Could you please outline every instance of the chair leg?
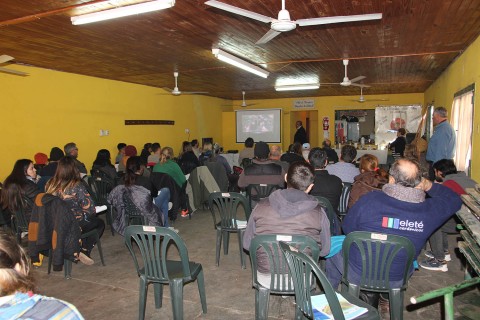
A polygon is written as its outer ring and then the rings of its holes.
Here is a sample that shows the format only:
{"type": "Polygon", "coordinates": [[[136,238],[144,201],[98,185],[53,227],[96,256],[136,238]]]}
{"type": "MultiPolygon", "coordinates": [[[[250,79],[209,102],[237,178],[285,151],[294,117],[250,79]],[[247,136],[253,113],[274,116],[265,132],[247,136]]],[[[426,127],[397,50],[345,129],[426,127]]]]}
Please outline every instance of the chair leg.
{"type": "Polygon", "coordinates": [[[202,306],[202,310],[205,315],[207,312],[207,307],[205,289],[204,279],[203,268],[199,273],[197,277],[197,282],[200,298],[202,306]]]}
{"type": "Polygon", "coordinates": [[[404,295],[402,290],[398,289],[393,289],[389,291],[389,294],[390,316],[391,320],[402,320],[403,318],[403,301],[404,295]]]}
{"type": "Polygon", "coordinates": [[[244,230],[240,230],[236,233],[238,233],[238,238],[240,254],[241,265],[242,269],[246,269],[245,260],[245,255],[243,249],[243,236],[244,230]]]}
{"type": "Polygon", "coordinates": [[[140,275],[139,302],[139,320],[144,320],[145,316],[146,302],[146,298],[147,294],[148,286],[147,280],[141,276],[140,275]]]}
{"type": "Polygon", "coordinates": [[[220,254],[222,238],[222,231],[218,229],[217,230],[216,248],[216,262],[217,266],[219,266],[220,254]]]}
{"type": "Polygon", "coordinates": [[[51,273],[52,261],[52,251],[51,249],[49,250],[48,265],[47,274],[50,274],[51,273]]]}
{"type": "Polygon", "coordinates": [[[224,253],[224,255],[228,255],[229,245],[229,237],[230,233],[226,231],[224,231],[223,234],[224,253]]]}
{"type": "Polygon", "coordinates": [[[161,308],[162,307],[163,289],[163,284],[159,283],[154,283],[154,289],[155,305],[157,309],[161,308]]]}
{"type": "Polygon", "coordinates": [[[110,226],[112,235],[113,237],[115,234],[115,232],[112,225],[113,223],[113,207],[110,206],[109,210],[108,208],[107,211],[106,216],[107,224],[110,226]]]}
{"type": "Polygon", "coordinates": [[[64,275],[65,279],[71,279],[72,263],[73,262],[67,259],[64,259],[64,275]]]}
{"type": "Polygon", "coordinates": [[[173,318],[176,319],[183,319],[183,282],[181,278],[179,279],[173,279],[170,283],[171,300],[172,302],[173,318]]]}
{"type": "Polygon", "coordinates": [[[103,253],[103,252],[100,239],[98,235],[98,232],[96,235],[96,244],[98,248],[99,253],[101,260],[102,265],[105,266],[104,258],[103,253]]]}
{"type": "Polygon", "coordinates": [[[268,312],[269,304],[270,290],[266,288],[260,286],[256,291],[255,302],[255,319],[258,320],[264,320],[268,319],[268,312]]]}

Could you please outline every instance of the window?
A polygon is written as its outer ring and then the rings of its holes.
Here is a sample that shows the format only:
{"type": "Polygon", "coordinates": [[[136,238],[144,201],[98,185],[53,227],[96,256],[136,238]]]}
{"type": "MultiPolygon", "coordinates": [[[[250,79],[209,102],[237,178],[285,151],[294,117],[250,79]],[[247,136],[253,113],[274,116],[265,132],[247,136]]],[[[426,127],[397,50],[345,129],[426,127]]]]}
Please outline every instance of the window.
{"type": "Polygon", "coordinates": [[[469,171],[471,157],[472,147],[473,114],[474,85],[473,84],[458,92],[454,96],[454,100],[452,106],[452,114],[450,122],[456,133],[457,137],[454,160],[457,168],[460,171],[469,171]]]}

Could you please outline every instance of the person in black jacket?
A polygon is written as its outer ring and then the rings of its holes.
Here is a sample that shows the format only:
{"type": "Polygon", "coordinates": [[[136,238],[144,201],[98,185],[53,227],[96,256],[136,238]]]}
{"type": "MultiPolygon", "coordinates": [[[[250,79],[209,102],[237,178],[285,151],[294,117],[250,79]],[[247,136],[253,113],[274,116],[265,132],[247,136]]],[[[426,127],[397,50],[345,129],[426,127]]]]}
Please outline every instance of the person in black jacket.
{"type": "Polygon", "coordinates": [[[403,128],[399,128],[397,132],[397,136],[396,140],[389,145],[389,149],[392,149],[392,155],[396,158],[402,157],[404,156],[404,152],[406,145],[406,139],[405,134],[406,136],[406,130],[403,128]]]}
{"type": "Polygon", "coordinates": [[[26,219],[29,221],[32,209],[32,205],[36,196],[40,191],[36,184],[37,175],[32,160],[26,159],[17,160],[11,173],[4,182],[1,195],[2,208],[7,209],[12,215],[18,210],[23,209],[26,219]]]}
{"type": "Polygon", "coordinates": [[[303,145],[304,143],[308,142],[307,137],[306,131],[305,129],[302,125],[302,121],[297,121],[296,124],[296,132],[294,136],[294,143],[297,142],[301,144],[299,145],[303,145]]]}
{"type": "Polygon", "coordinates": [[[182,146],[182,150],[179,155],[177,162],[180,167],[182,171],[185,175],[190,174],[196,167],[200,166],[200,164],[199,160],[193,151],[192,144],[188,141],[183,141],[182,146]]]}

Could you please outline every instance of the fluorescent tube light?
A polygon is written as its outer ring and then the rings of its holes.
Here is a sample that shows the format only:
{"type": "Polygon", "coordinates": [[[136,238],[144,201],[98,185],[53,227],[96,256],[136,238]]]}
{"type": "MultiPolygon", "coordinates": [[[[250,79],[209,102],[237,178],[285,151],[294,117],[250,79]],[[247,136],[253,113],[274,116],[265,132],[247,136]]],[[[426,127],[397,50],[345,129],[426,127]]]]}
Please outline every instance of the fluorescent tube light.
{"type": "Polygon", "coordinates": [[[137,14],[160,10],[172,7],[175,5],[175,0],[154,0],[156,1],[151,1],[133,5],[119,7],[114,9],[106,10],[83,15],[70,17],[73,25],[78,25],[111,19],[137,14]]]}
{"type": "Polygon", "coordinates": [[[262,69],[248,62],[230,54],[220,49],[213,48],[212,52],[218,59],[227,63],[252,73],[264,78],[268,78],[269,72],[262,69]]]}
{"type": "Polygon", "coordinates": [[[307,84],[291,85],[279,86],[275,86],[275,90],[278,91],[285,91],[304,90],[309,90],[318,89],[320,86],[319,82],[314,84],[307,84]]]}

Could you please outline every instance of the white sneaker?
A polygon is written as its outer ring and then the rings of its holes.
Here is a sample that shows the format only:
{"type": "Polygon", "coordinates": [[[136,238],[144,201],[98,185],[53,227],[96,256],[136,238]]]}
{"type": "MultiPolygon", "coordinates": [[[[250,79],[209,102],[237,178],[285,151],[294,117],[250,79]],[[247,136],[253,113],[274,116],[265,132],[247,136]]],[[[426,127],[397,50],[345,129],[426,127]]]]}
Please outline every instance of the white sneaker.
{"type": "Polygon", "coordinates": [[[170,201],[168,204],[168,210],[170,211],[172,209],[173,205],[172,201],[171,203],[170,201]]]}
{"type": "MultiPolygon", "coordinates": [[[[444,256],[445,254],[444,260],[448,262],[451,261],[451,256],[448,250],[444,252],[444,256]]],[[[424,255],[429,258],[434,258],[434,256],[432,252],[433,251],[427,250],[429,251],[425,251],[424,255]]]]}

